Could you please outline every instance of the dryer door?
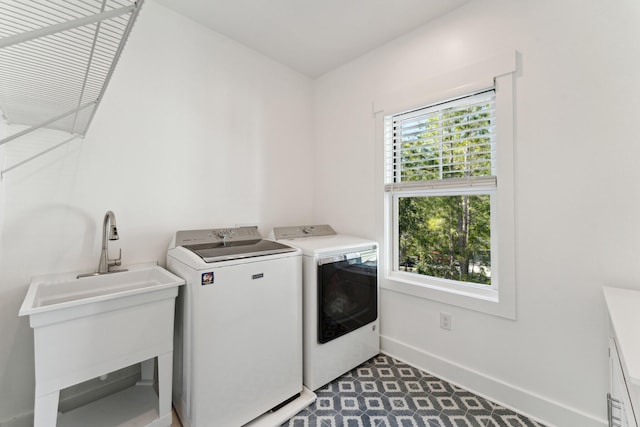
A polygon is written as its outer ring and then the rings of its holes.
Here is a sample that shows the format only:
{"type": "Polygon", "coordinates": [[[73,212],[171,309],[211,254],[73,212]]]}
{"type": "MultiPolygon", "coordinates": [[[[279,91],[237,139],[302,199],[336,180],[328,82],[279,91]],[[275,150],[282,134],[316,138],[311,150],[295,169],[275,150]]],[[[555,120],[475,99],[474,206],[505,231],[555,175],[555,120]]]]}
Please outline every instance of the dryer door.
{"type": "Polygon", "coordinates": [[[376,320],[377,316],[377,250],[374,248],[354,253],[344,254],[318,260],[318,339],[319,343],[325,343],[348,333],[376,320]]]}

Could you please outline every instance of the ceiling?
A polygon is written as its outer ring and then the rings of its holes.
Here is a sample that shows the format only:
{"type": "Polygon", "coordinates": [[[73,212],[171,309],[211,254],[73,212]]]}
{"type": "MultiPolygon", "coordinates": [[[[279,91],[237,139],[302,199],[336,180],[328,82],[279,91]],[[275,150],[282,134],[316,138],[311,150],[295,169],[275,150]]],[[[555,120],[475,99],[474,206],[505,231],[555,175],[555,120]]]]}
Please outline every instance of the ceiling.
{"type": "Polygon", "coordinates": [[[441,16],[472,0],[244,0],[155,0],[160,3],[252,49],[310,77],[315,78],[350,61],[379,46],[404,34],[437,17],[441,16]]]}

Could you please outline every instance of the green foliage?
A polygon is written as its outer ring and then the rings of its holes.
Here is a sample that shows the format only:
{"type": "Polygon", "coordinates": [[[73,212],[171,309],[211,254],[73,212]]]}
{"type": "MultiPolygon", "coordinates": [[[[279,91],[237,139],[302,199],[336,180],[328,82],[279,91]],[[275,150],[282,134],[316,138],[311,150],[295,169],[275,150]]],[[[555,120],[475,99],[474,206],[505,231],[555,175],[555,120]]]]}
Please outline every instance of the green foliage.
{"type": "Polygon", "coordinates": [[[399,199],[399,234],[400,262],[404,269],[425,275],[480,284],[491,284],[490,233],[490,195],[464,196],[403,197],[399,199]]]}

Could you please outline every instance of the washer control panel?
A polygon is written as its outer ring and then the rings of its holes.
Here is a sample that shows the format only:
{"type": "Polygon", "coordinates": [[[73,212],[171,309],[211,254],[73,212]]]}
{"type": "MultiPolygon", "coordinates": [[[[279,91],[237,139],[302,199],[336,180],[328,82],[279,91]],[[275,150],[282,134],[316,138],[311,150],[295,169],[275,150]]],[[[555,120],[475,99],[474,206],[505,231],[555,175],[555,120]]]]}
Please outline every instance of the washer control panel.
{"type": "Polygon", "coordinates": [[[262,238],[256,226],[248,227],[226,228],[213,229],[177,231],[176,235],[176,246],[181,246],[199,244],[205,244],[225,242],[243,241],[252,240],[259,240],[262,238]]]}
{"type": "Polygon", "coordinates": [[[291,239],[307,237],[313,237],[331,235],[335,235],[336,233],[331,226],[325,224],[321,225],[306,225],[282,227],[274,227],[273,232],[276,240],[285,239],[291,239]]]}

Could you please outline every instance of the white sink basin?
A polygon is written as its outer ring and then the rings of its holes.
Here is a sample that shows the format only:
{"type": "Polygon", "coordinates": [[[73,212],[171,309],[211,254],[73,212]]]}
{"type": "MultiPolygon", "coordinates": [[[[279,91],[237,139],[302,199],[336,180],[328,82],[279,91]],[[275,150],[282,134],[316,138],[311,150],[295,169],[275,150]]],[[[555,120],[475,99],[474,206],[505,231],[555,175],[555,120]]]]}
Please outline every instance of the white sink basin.
{"type": "Polygon", "coordinates": [[[177,287],[184,284],[184,280],[161,267],[153,265],[151,266],[133,268],[127,271],[116,272],[100,275],[76,278],[76,274],[63,274],[51,276],[41,276],[33,279],[19,312],[20,316],[30,316],[30,321],[32,328],[45,324],[93,314],[100,311],[107,311],[141,303],[150,298],[154,300],[159,291],[177,287]]]}
{"type": "Polygon", "coordinates": [[[100,275],[77,278],[75,274],[54,276],[47,278],[43,276],[33,280],[19,312],[20,316],[29,315],[101,301],[119,298],[181,285],[185,281],[159,266],[148,267],[100,275]]]}

